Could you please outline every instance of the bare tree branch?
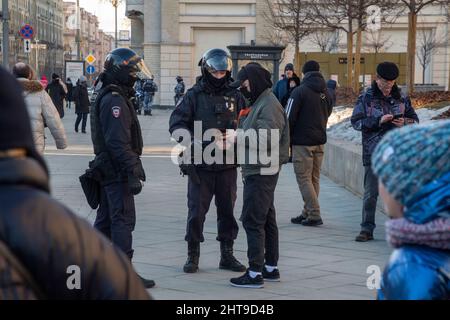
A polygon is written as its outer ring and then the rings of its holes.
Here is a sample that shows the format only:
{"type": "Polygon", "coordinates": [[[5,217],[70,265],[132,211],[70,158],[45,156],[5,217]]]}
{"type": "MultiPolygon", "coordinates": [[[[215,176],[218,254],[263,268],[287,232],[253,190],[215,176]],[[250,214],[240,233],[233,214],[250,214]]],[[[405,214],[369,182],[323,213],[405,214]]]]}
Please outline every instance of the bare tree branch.
{"type": "Polygon", "coordinates": [[[439,48],[444,47],[446,43],[444,39],[437,39],[435,29],[429,30],[421,30],[419,33],[419,46],[417,52],[417,56],[420,63],[422,67],[422,77],[423,85],[425,82],[425,71],[431,61],[431,59],[434,54],[439,48]]]}

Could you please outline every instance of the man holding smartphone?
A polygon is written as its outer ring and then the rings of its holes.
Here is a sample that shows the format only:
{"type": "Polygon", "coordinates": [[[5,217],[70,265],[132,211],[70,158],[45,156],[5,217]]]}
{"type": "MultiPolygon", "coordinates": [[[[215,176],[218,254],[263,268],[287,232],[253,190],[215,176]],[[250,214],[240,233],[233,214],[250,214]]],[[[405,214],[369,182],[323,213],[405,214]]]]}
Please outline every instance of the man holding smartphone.
{"type": "Polygon", "coordinates": [[[365,242],[373,239],[373,232],[375,228],[375,214],[378,195],[378,181],[371,168],[371,156],[376,146],[385,134],[390,130],[401,127],[405,125],[419,122],[418,117],[411,104],[410,98],[402,94],[395,81],[398,78],[399,70],[396,64],[391,62],[383,62],[378,65],[376,78],[371,85],[358,99],[352,115],[351,122],[354,129],[362,132],[363,159],[364,173],[364,190],[362,216],[361,231],[355,240],[359,242],[365,242]]]}

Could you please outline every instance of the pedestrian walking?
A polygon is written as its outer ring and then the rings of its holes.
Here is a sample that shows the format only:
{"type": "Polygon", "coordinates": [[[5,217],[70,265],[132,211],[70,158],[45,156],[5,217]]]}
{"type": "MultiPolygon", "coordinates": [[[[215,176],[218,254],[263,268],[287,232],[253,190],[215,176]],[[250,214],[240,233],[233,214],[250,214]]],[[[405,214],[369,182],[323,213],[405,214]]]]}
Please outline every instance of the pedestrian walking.
{"type": "Polygon", "coordinates": [[[64,127],[58,112],[51,99],[40,82],[40,81],[34,79],[34,71],[30,66],[22,62],[19,62],[13,66],[13,73],[22,87],[23,91],[23,95],[31,123],[31,127],[34,139],[35,146],[39,153],[43,154],[45,149],[45,127],[49,128],[50,132],[54,139],[57,149],[65,149],[67,146],[67,139],[64,127]]]}
{"type": "Polygon", "coordinates": [[[75,124],[75,132],[78,132],[80,122],[82,121],[82,133],[86,133],[86,125],[90,107],[90,103],[89,96],[87,88],[87,79],[85,76],[81,76],[77,82],[76,86],[73,90],[73,97],[75,105],[75,113],[77,114],[77,118],[75,124]]]}

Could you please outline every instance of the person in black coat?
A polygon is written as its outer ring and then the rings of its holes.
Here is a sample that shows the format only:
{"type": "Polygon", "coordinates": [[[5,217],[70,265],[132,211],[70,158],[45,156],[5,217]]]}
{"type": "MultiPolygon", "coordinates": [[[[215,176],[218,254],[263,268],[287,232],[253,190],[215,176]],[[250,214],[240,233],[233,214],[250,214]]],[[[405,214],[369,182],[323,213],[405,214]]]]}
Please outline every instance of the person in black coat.
{"type": "Polygon", "coordinates": [[[0,289],[0,299],[143,299],[150,298],[126,256],[84,220],[78,217],[69,209],[51,197],[49,190],[49,174],[44,160],[37,152],[34,145],[30,122],[19,84],[6,70],[0,68],[0,78],[2,82],[0,89],[0,114],[9,116],[0,116],[0,289]]]}
{"type": "Polygon", "coordinates": [[[326,84],[328,93],[330,97],[332,102],[332,103],[333,108],[336,104],[336,93],[337,83],[335,80],[331,79],[329,79],[326,84]]]}
{"type": "Polygon", "coordinates": [[[317,226],[323,224],[318,197],[320,188],[320,170],[324,154],[324,146],[327,140],[326,130],[328,118],[332,112],[332,102],[327,90],[325,80],[320,72],[320,66],[318,62],[311,60],[304,64],[302,71],[304,75],[301,85],[293,91],[286,107],[286,112],[288,116],[291,135],[293,165],[300,191],[304,201],[304,207],[300,215],[291,219],[291,223],[300,224],[307,226],[317,226]]]}
{"type": "Polygon", "coordinates": [[[61,81],[60,77],[56,74],[52,74],[52,82],[47,86],[46,90],[50,96],[60,115],[61,120],[64,116],[64,100],[67,94],[65,89],[61,82],[61,81]]]}
{"type": "Polygon", "coordinates": [[[281,103],[281,104],[285,110],[287,103],[287,102],[291,95],[294,89],[300,85],[300,78],[294,74],[291,78],[289,78],[286,84],[287,86],[287,94],[282,98],[281,103]]]}
{"type": "Polygon", "coordinates": [[[67,90],[67,94],[66,98],[67,106],[68,109],[71,109],[71,103],[73,100],[73,94],[72,94],[74,86],[71,80],[71,78],[67,78],[66,84],[67,90]]]}
{"type": "Polygon", "coordinates": [[[73,90],[73,97],[75,104],[75,113],[77,114],[77,118],[75,124],[75,132],[78,132],[79,125],[82,119],[82,133],[86,133],[86,127],[87,119],[89,112],[90,103],[89,96],[87,88],[87,80],[85,76],[81,76],[78,81],[76,86],[73,90]]]}

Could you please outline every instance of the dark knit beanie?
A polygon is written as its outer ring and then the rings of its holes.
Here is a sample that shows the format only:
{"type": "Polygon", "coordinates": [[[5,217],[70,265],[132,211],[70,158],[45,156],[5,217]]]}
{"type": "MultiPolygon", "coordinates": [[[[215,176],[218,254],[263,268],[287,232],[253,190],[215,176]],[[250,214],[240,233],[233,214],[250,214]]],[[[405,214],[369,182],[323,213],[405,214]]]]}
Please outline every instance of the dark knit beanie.
{"type": "Polygon", "coordinates": [[[48,174],[48,171],[45,162],[35,148],[29,116],[26,107],[23,97],[21,86],[11,74],[4,69],[0,67],[0,77],[1,81],[0,92],[0,151],[22,148],[27,151],[27,156],[33,158],[39,162],[48,174]]]}
{"type": "Polygon", "coordinates": [[[377,67],[377,74],[382,78],[386,80],[391,81],[397,79],[399,75],[399,70],[396,64],[391,62],[382,62],[384,63],[380,63],[377,67]]]}
{"type": "Polygon", "coordinates": [[[287,63],[284,70],[285,72],[289,70],[294,71],[294,65],[292,63],[288,63],[288,65],[287,63]]]}
{"type": "Polygon", "coordinates": [[[310,60],[305,63],[302,70],[303,74],[306,74],[308,72],[317,71],[315,72],[320,71],[320,67],[319,63],[313,60],[310,60]]]}

